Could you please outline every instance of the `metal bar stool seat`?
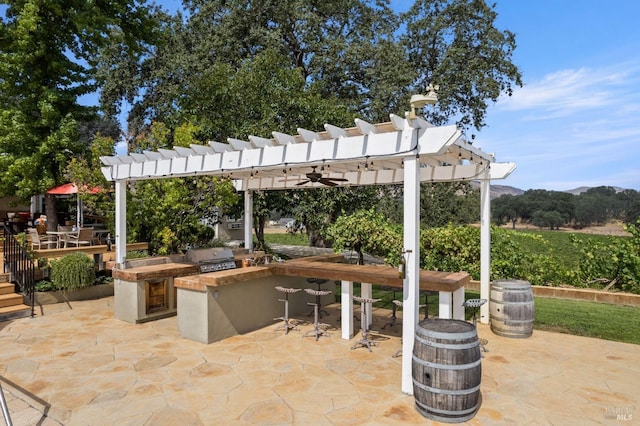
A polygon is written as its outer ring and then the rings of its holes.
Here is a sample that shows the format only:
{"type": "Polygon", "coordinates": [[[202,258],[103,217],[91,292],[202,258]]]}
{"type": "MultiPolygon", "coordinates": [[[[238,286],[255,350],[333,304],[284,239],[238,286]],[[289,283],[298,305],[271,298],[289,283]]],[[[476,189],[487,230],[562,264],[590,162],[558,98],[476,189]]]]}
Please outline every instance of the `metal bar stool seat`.
{"type": "Polygon", "coordinates": [[[293,323],[289,316],[289,294],[295,293],[303,290],[299,288],[288,288],[280,286],[275,287],[276,290],[285,294],[285,299],[278,299],[279,301],[284,302],[285,311],[283,317],[274,318],[274,320],[282,320],[283,324],[276,327],[276,331],[284,329],[286,335],[288,331],[294,329],[298,330],[297,324],[293,323]]]}
{"type": "Polygon", "coordinates": [[[361,332],[362,338],[352,346],[352,350],[360,346],[365,347],[372,353],[371,346],[376,346],[377,342],[373,341],[370,337],[370,330],[369,332],[370,325],[368,322],[367,307],[371,308],[373,303],[380,301],[382,299],[375,299],[358,296],[353,296],[353,299],[361,303],[363,308],[361,312],[361,332]]]}
{"type": "MultiPolygon", "coordinates": [[[[307,282],[318,285],[317,286],[317,291],[323,291],[321,287],[324,284],[329,280],[317,278],[308,278],[307,282]]],[[[322,296],[316,296],[316,302],[315,302],[318,306],[318,313],[320,318],[322,318],[322,314],[323,312],[328,316],[330,316],[328,312],[322,308],[321,297],[322,296]]],[[[308,316],[314,315],[315,313],[315,309],[308,314],[308,316]]]]}
{"type": "MultiPolygon", "coordinates": [[[[473,317],[473,325],[477,328],[477,319],[476,315],[479,308],[488,301],[485,299],[468,299],[462,304],[466,308],[472,308],[473,310],[472,319],[473,317]]],[[[483,338],[478,338],[480,346],[482,352],[488,352],[486,345],[488,344],[488,340],[483,338]]]]}
{"type": "Polygon", "coordinates": [[[315,296],[315,303],[308,302],[307,304],[314,307],[314,325],[313,329],[306,332],[302,337],[306,337],[311,334],[315,336],[318,341],[320,336],[325,335],[329,336],[329,334],[326,330],[330,325],[319,322],[319,314],[320,306],[319,301],[320,297],[333,293],[328,290],[322,290],[304,289],[306,293],[315,296]]]}

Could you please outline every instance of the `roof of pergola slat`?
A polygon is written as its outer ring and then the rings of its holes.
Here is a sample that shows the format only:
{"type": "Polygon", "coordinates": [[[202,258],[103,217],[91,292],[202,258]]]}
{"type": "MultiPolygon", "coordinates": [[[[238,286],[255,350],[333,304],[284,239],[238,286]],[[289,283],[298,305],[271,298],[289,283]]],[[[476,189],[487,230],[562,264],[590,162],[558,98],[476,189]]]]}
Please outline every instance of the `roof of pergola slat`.
{"type": "MultiPolygon", "coordinates": [[[[514,163],[496,163],[493,155],[485,152],[466,141],[461,131],[453,125],[435,127],[422,118],[408,119],[392,115],[389,122],[372,124],[357,118],[353,128],[341,128],[326,123],[324,131],[319,132],[299,128],[297,136],[274,131],[270,139],[250,135],[247,141],[231,138],[225,143],[211,141],[208,145],[196,145],[121,155],[101,158],[104,165],[102,172],[108,180],[137,180],[204,175],[229,177],[236,181],[236,188],[255,190],[301,188],[298,184],[308,181],[307,174],[315,170],[326,178],[347,179],[337,182],[341,185],[364,185],[401,183],[403,179],[403,163],[405,158],[418,156],[420,163],[420,180],[425,181],[446,181],[484,179],[503,179],[515,169],[514,163]]],[[[321,183],[307,182],[304,187],[321,186],[321,183]]]]}

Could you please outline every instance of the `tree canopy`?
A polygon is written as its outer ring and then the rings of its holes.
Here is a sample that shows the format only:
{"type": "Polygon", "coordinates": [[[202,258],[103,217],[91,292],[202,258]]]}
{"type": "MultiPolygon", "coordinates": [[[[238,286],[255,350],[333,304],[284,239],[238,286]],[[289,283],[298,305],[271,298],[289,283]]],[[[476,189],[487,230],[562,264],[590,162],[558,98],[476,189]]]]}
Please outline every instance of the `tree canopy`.
{"type": "Polygon", "coordinates": [[[596,225],[603,225],[612,220],[617,220],[633,225],[640,217],[640,192],[633,190],[620,190],[606,185],[589,189],[576,195],[565,192],[540,190],[529,190],[521,195],[504,195],[493,201],[492,214],[494,222],[501,224],[507,221],[511,221],[514,227],[518,220],[538,226],[555,229],[565,225],[580,228],[596,225]]]}
{"type": "Polygon", "coordinates": [[[90,128],[86,123],[100,121],[97,108],[82,105],[79,98],[99,88],[95,75],[98,52],[107,40],[119,40],[135,51],[140,49],[153,25],[149,17],[149,8],[137,2],[122,0],[98,2],[52,0],[44,2],[35,0],[9,0],[0,21],[0,154],[0,196],[15,195],[23,199],[42,193],[56,185],[63,183],[65,169],[72,158],[85,152],[93,136],[84,132],[90,128]]]}
{"type": "MultiPolygon", "coordinates": [[[[436,125],[454,120],[465,129],[481,129],[488,105],[502,95],[510,95],[513,86],[522,85],[520,72],[511,59],[516,46],[514,34],[497,27],[495,7],[482,0],[417,0],[405,15],[392,11],[389,0],[262,0],[258,1],[184,0],[184,12],[174,16],[138,1],[86,2],[11,0],[1,27],[0,101],[2,106],[0,144],[2,173],[0,177],[0,193],[16,193],[25,198],[59,183],[70,158],[87,155],[92,137],[82,138],[77,123],[97,119],[96,110],[80,105],[78,97],[100,88],[100,107],[105,118],[113,118],[129,103],[127,143],[131,152],[161,147],[153,140],[152,126],[165,125],[161,146],[167,149],[181,143],[178,129],[191,128],[192,140],[202,143],[252,135],[270,137],[272,130],[293,133],[298,126],[317,130],[325,123],[348,127],[356,116],[373,121],[386,121],[390,112],[403,116],[411,94],[425,91],[429,84],[439,85],[439,104],[423,114],[436,125]],[[37,171],[27,176],[24,170],[37,171]]],[[[328,220],[359,207],[351,200],[365,193],[351,190],[322,190],[322,206],[316,198],[293,193],[297,211],[315,241],[320,241],[328,220]]]]}

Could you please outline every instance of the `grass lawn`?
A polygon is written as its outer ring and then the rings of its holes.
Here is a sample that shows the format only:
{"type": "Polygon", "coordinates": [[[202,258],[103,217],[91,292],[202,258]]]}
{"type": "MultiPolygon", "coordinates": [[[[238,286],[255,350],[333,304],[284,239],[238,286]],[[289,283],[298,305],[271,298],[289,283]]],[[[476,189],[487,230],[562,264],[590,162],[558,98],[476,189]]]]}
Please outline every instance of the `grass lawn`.
{"type": "Polygon", "coordinates": [[[265,242],[267,245],[274,244],[290,245],[299,246],[309,246],[309,240],[307,235],[303,233],[269,233],[265,235],[265,242]]]}
{"type": "MultiPolygon", "coordinates": [[[[535,297],[534,330],[543,330],[636,344],[640,344],[640,308],[599,303],[535,297]]],[[[562,261],[571,265],[577,264],[579,251],[571,242],[571,233],[540,230],[530,231],[514,231],[540,234],[549,243],[545,246],[527,239],[521,242],[524,250],[529,250],[534,253],[549,253],[549,250],[562,261]]],[[[308,237],[304,234],[265,234],[266,244],[279,244],[308,246],[308,237]]],[[[383,299],[374,306],[392,309],[393,292],[374,287],[373,297],[383,299]]],[[[429,317],[438,315],[438,295],[428,296],[429,317]]],[[[581,239],[585,240],[591,238],[608,241],[612,238],[625,238],[601,235],[583,234],[575,234],[581,239]]],[[[467,299],[480,297],[479,293],[471,291],[465,293],[467,299]]],[[[359,293],[358,284],[354,292],[359,293]]],[[[422,295],[421,304],[425,300],[422,295]]],[[[469,318],[472,312],[468,312],[469,318]]]]}
{"type": "MultiPolygon", "coordinates": [[[[569,300],[534,297],[534,330],[542,330],[603,339],[640,345],[640,309],[635,307],[569,300]]],[[[373,298],[383,299],[373,306],[380,308],[392,309],[393,292],[374,286],[373,293],[373,298]]],[[[438,295],[432,295],[427,297],[430,318],[438,315],[438,295]]],[[[473,299],[480,298],[480,293],[468,290],[465,294],[465,299],[473,299]]],[[[359,294],[359,284],[354,284],[354,293],[359,294]]],[[[471,320],[472,311],[467,309],[467,319],[471,320]]],[[[421,298],[421,304],[426,303],[424,294],[421,298]]],[[[424,318],[424,311],[421,310],[420,318],[424,318]]],[[[340,294],[339,285],[335,293],[340,294]]],[[[395,297],[400,297],[402,293],[398,292],[395,297]]]]}

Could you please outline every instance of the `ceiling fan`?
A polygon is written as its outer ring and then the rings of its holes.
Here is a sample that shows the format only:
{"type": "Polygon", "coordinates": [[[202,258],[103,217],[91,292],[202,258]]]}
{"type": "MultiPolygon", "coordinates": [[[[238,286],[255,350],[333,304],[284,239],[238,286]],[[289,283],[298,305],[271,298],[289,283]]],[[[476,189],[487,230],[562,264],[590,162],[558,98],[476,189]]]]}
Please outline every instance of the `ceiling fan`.
{"type": "Polygon", "coordinates": [[[317,166],[312,166],[312,172],[308,173],[304,176],[308,179],[303,181],[296,184],[296,186],[304,185],[310,182],[313,183],[320,183],[327,186],[338,186],[337,182],[345,182],[349,180],[344,178],[339,178],[323,177],[322,173],[316,171],[317,166]]]}

